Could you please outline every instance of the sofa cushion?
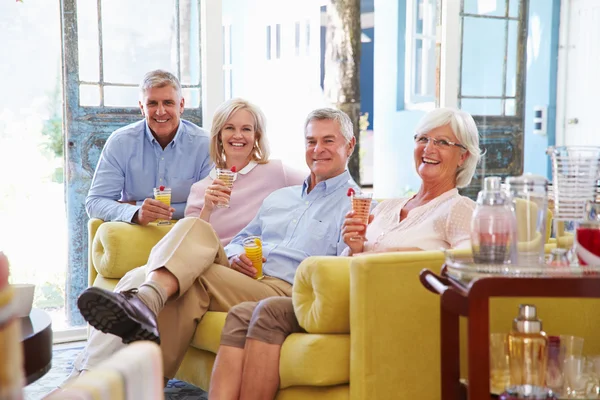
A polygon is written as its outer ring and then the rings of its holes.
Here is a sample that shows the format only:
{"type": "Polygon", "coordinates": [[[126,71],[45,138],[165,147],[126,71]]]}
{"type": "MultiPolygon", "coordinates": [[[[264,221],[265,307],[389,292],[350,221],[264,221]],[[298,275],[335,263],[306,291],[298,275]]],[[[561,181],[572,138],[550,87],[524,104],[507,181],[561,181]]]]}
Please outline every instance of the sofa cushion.
{"type": "Polygon", "coordinates": [[[114,278],[119,279],[132,269],[146,264],[152,247],[175,225],[162,225],[150,224],[146,226],[135,225],[122,222],[105,222],[98,228],[92,244],[92,255],[94,267],[98,273],[106,278],[114,278]]]}
{"type": "Polygon", "coordinates": [[[293,386],[328,386],[348,383],[350,372],[350,334],[315,334],[297,333],[289,336],[285,341],[282,347],[280,361],[280,388],[285,388],[293,386]]]}
{"type": "Polygon", "coordinates": [[[216,354],[220,343],[221,333],[226,319],[227,313],[223,312],[208,311],[204,316],[199,323],[192,340],[191,346],[201,350],[209,351],[216,354]]]}

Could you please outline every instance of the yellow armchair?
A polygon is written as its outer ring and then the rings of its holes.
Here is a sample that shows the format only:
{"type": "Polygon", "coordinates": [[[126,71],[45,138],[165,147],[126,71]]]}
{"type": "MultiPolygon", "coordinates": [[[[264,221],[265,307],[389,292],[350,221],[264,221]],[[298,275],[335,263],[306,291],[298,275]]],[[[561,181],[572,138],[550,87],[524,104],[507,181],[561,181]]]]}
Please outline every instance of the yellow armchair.
{"type": "MultiPolygon", "coordinates": [[[[280,368],[282,385],[288,384],[284,377],[292,374],[286,370],[295,368],[298,375],[298,365],[288,365],[283,358],[295,350],[299,340],[321,339],[324,335],[337,342],[336,351],[341,354],[331,354],[332,350],[305,360],[305,382],[313,369],[319,369],[321,376],[329,379],[330,383],[341,382],[335,387],[344,392],[344,398],[353,400],[366,399],[440,399],[440,299],[426,290],[419,282],[419,272],[426,267],[438,274],[444,261],[443,252],[408,252],[382,254],[340,259],[324,257],[311,258],[302,263],[297,273],[294,288],[294,306],[299,321],[309,333],[292,335],[284,343],[280,368]],[[327,365],[331,371],[322,371],[322,365],[327,365]],[[342,351],[348,352],[345,358],[342,351]]],[[[585,337],[585,353],[600,354],[600,341],[597,334],[600,330],[600,320],[597,316],[600,299],[527,298],[494,298],[490,303],[490,328],[492,332],[509,332],[520,303],[536,303],[546,332],[553,335],[567,334],[585,337]]],[[[466,354],[466,323],[461,325],[461,375],[466,378],[468,369],[466,354]]]]}

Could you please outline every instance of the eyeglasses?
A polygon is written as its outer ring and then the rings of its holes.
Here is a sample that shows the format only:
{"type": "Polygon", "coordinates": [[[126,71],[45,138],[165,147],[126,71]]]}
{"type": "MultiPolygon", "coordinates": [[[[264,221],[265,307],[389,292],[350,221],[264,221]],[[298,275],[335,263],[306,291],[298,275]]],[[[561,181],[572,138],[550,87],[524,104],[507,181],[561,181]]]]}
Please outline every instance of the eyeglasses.
{"type": "Polygon", "coordinates": [[[431,140],[435,146],[442,149],[448,149],[452,146],[458,147],[464,150],[468,150],[464,145],[457,143],[444,139],[437,139],[428,137],[423,135],[420,136],[415,134],[414,139],[416,144],[426,146],[431,140]]]}

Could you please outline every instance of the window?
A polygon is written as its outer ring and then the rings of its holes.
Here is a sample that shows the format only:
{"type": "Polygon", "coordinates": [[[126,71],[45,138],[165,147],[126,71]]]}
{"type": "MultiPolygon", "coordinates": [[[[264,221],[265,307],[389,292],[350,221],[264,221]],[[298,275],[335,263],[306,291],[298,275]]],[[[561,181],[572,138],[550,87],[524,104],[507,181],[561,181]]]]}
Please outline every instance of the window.
{"type": "Polygon", "coordinates": [[[436,0],[431,0],[407,0],[406,51],[405,66],[406,70],[405,79],[405,108],[433,108],[435,101],[436,78],[435,74],[436,64],[436,0]]]}
{"type": "Polygon", "coordinates": [[[277,24],[273,25],[267,25],[266,34],[266,41],[267,49],[266,60],[281,59],[281,24],[277,24]]]}
{"type": "Polygon", "coordinates": [[[224,91],[225,100],[232,99],[232,44],[231,40],[232,36],[232,27],[230,23],[223,25],[223,69],[224,91]]]}
{"type": "Polygon", "coordinates": [[[294,36],[295,42],[295,55],[298,56],[300,55],[300,24],[301,23],[297,22],[295,24],[295,32],[294,36]]]}

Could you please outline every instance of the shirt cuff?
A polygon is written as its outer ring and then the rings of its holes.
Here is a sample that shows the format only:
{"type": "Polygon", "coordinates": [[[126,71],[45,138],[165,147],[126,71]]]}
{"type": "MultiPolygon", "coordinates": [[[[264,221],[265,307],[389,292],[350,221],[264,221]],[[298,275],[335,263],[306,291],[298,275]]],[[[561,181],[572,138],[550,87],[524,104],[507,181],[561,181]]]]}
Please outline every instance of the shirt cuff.
{"type": "MultiPolygon", "coordinates": [[[[127,222],[131,224],[135,224],[132,220],[135,214],[141,207],[141,205],[139,206],[135,205],[137,206],[130,205],[130,206],[126,208],[122,215],[122,221],[127,222]]],[[[138,203],[140,202],[136,202],[136,204],[138,203]]]]}
{"type": "Polygon", "coordinates": [[[229,260],[232,257],[237,256],[243,253],[244,249],[242,245],[229,243],[224,249],[226,254],[229,260]]]}

